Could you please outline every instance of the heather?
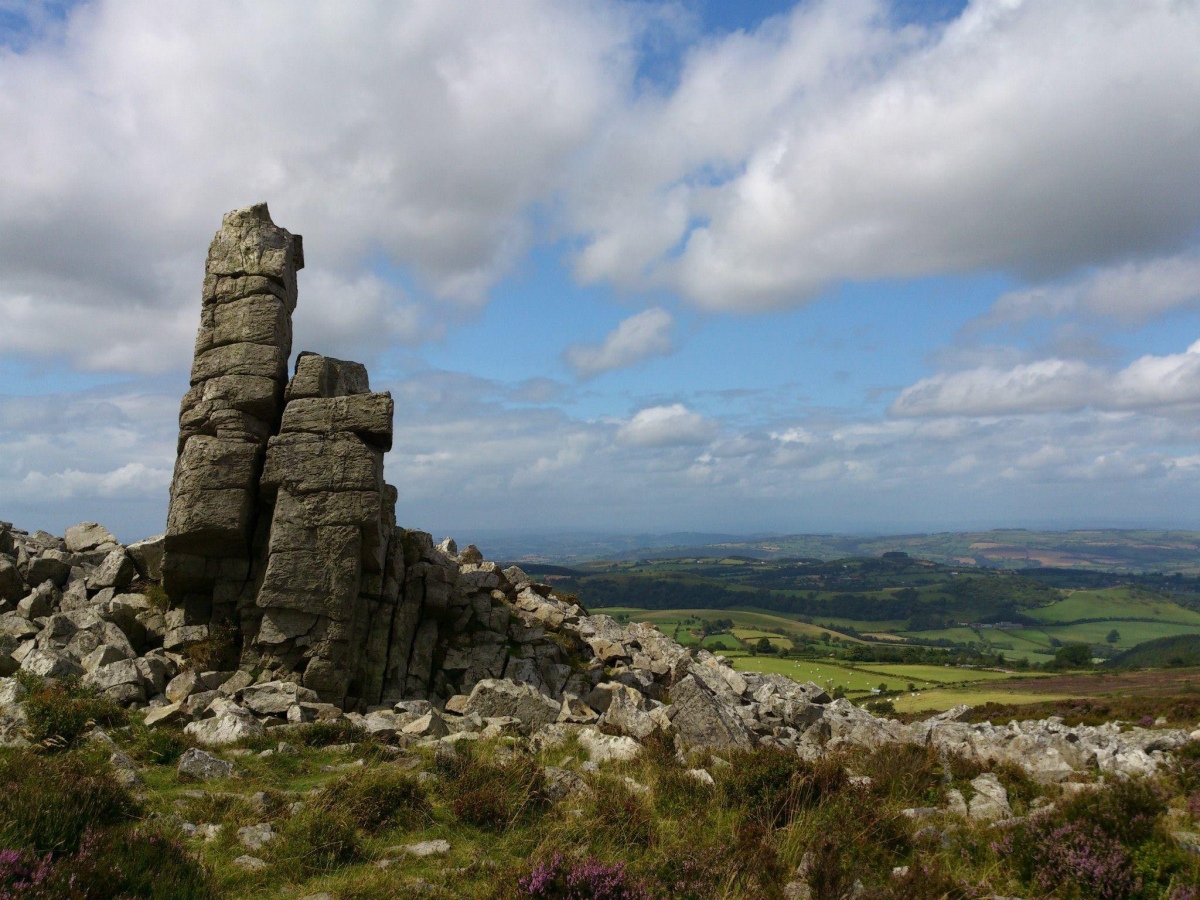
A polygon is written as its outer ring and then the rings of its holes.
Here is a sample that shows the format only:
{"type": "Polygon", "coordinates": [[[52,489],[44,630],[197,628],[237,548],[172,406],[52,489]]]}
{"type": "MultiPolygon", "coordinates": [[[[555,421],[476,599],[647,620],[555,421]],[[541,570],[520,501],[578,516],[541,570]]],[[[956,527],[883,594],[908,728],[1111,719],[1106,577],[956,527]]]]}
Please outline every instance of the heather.
{"type": "Polygon", "coordinates": [[[107,730],[115,747],[90,733],[69,750],[5,751],[0,757],[0,898],[203,897],[302,897],[325,892],[338,900],[432,897],[504,900],[690,900],[797,897],[885,900],[966,900],[996,896],[1074,900],[1192,900],[1200,895],[1200,857],[1187,850],[1187,834],[1200,831],[1197,774],[1200,751],[1190,746],[1153,779],[1083,778],[1062,784],[1037,782],[1015,765],[988,765],[919,745],[836,749],[809,760],[766,744],[755,749],[677,753],[668,735],[651,736],[634,759],[593,762],[574,739],[533,741],[517,734],[406,746],[405,740],[330,743],[307,726],[279,730],[270,748],[261,739],[212,753],[234,764],[232,776],[208,781],[182,778],[175,751],[188,743],[179,731],[131,724],[107,730]],[[986,819],[954,813],[949,799],[955,791],[971,804],[989,770],[1012,804],[1008,818],[986,819]],[[108,757],[118,749],[136,762],[140,784],[119,785],[108,757]]]}

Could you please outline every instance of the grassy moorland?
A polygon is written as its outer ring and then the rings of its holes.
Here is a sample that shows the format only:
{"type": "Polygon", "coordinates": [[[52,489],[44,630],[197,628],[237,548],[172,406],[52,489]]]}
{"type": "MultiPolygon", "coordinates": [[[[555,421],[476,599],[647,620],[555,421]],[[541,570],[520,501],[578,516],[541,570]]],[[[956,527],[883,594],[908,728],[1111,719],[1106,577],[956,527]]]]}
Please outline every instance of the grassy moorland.
{"type": "Polygon", "coordinates": [[[636,759],[593,764],[572,740],[550,748],[513,736],[427,748],[388,746],[345,724],[301,726],[219,752],[234,772],[207,782],[189,779],[176,769],[189,740],[173,729],[145,730],[121,710],[85,693],[53,688],[29,709],[31,730],[52,738],[41,749],[0,751],[0,889],[5,897],[76,898],[142,897],[177,900],[330,896],[339,900],[490,898],[497,900],[743,900],[795,896],[802,881],[816,898],[858,897],[864,900],[964,900],[989,896],[1185,900],[1200,896],[1200,858],[1184,849],[1200,826],[1200,745],[1153,779],[1082,785],[1041,785],[1010,764],[993,768],[1017,818],[1000,825],[950,813],[946,792],[958,789],[970,801],[980,765],[915,746],[833,752],[813,763],[771,748],[678,758],[667,739],[650,738],[636,759]],[[108,761],[115,748],[137,769],[137,784],[123,788],[108,761]],[[101,720],[108,738],[91,730],[101,720]]]}

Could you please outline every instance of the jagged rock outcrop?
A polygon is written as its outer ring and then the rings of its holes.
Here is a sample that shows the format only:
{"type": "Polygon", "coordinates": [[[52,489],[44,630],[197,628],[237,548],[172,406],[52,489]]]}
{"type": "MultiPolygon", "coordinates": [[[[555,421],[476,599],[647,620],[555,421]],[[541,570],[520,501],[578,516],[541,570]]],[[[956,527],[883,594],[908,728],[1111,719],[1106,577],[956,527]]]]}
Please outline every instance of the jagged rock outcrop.
{"type": "MultiPolygon", "coordinates": [[[[44,533],[26,534],[0,522],[0,567],[16,572],[18,600],[0,598],[0,745],[24,742],[23,686],[9,675],[19,670],[43,677],[79,676],[115,701],[146,711],[146,725],[181,725],[201,744],[218,746],[307,722],[347,718],[376,736],[398,744],[435,744],[502,734],[521,735],[535,744],[550,745],[573,736],[595,762],[630,758],[655,731],[672,735],[681,752],[700,747],[719,753],[768,743],[813,758],[840,747],[915,743],[974,759],[985,769],[1004,761],[1020,765],[1041,781],[1059,782],[1087,773],[1116,776],[1149,775],[1200,731],[1106,725],[1072,727],[1055,718],[998,725],[968,722],[964,707],[909,725],[878,717],[811,684],[800,684],[780,675],[736,671],[723,659],[701,649],[686,649],[647,624],[624,625],[562,599],[515,567],[502,570],[471,546],[460,552],[449,539],[436,547],[428,534],[394,528],[389,551],[401,557],[383,566],[398,602],[390,610],[359,586],[352,608],[376,618],[358,619],[361,638],[346,638],[347,657],[324,656],[357,678],[364,671],[384,672],[381,694],[403,691],[407,696],[369,704],[357,699],[347,711],[304,683],[304,668],[290,669],[286,653],[309,647],[301,635],[262,651],[254,642],[237,670],[198,670],[186,644],[171,646],[181,627],[154,602],[152,562],[162,538],[141,542],[149,553],[138,554],[107,541],[71,551],[66,541],[44,533]],[[94,586],[114,553],[128,555],[136,566],[132,583],[122,588],[94,586]],[[397,640],[399,613],[410,617],[397,640]]],[[[296,493],[305,509],[287,520],[317,530],[308,517],[329,505],[321,491],[296,493]]],[[[982,816],[1004,815],[998,792],[991,806],[961,812],[982,816]]],[[[321,611],[311,628],[336,619],[321,611]]],[[[385,510],[395,498],[384,493],[385,510]]]]}
{"type": "MultiPolygon", "coordinates": [[[[624,625],[563,599],[516,567],[503,568],[477,551],[396,526],[397,491],[384,481],[383,456],[391,446],[394,410],[390,394],[373,392],[363,365],[304,352],[288,377],[297,271],[304,265],[300,238],[273,224],[264,204],[228,213],[209,250],[191,387],[184,399],[166,535],[124,547],[97,522],[75,525],[61,538],[0,523],[0,745],[23,741],[22,684],[9,677],[18,670],[49,679],[75,675],[121,704],[146,710],[146,725],[180,725],[201,744],[220,745],[313,721],[345,718],[389,742],[434,744],[510,733],[547,746],[573,735],[594,761],[630,758],[657,731],[672,736],[679,750],[737,751],[766,743],[812,757],[842,745],[926,744],[989,764],[1015,762],[1042,780],[1059,781],[1085,769],[1120,775],[1148,774],[1192,736],[1177,730],[1063,725],[1061,720],[968,725],[959,709],[910,725],[876,717],[849,702],[782,676],[736,671],[723,659],[701,649],[686,649],[648,624],[624,625]],[[153,587],[160,578],[170,603],[153,587]]],[[[1005,814],[995,790],[972,811],[987,817],[1005,814]]]]}
{"type": "Polygon", "coordinates": [[[379,702],[387,682],[397,698],[404,690],[401,656],[406,664],[418,617],[399,614],[403,549],[394,524],[395,491],[383,481],[383,453],[391,447],[393,405],[388,393],[371,393],[363,365],[302,352],[290,382],[286,377],[297,297],[296,272],[303,267],[302,239],[273,224],[265,203],[227,214],[209,249],[190,390],[181,406],[179,443],[162,565],[164,585],[176,611],[176,637],[194,641],[223,629],[235,639],[243,664],[290,674],[332,702],[379,702]]]}

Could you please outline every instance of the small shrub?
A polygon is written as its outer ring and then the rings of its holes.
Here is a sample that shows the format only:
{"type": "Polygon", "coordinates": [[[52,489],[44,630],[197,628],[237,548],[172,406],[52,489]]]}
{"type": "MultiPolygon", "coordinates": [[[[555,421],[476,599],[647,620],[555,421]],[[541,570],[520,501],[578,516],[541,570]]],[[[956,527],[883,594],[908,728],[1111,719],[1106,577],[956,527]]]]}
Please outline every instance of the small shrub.
{"type": "Polygon", "coordinates": [[[240,657],[241,633],[232,622],[222,622],[210,626],[209,634],[206,638],[189,644],[180,651],[183,658],[182,669],[200,672],[229,670],[237,667],[240,657]]]}
{"type": "Polygon", "coordinates": [[[1098,791],[1082,794],[1063,806],[1061,813],[1061,820],[1087,822],[1095,825],[1106,835],[1131,847],[1151,837],[1157,817],[1166,809],[1165,801],[1155,786],[1145,780],[1118,781],[1098,791]]]}
{"type": "Polygon", "coordinates": [[[591,858],[578,862],[569,862],[559,853],[549,862],[536,864],[528,875],[519,880],[518,897],[529,900],[649,900],[646,891],[629,877],[623,863],[607,864],[591,858]]]}
{"type": "Polygon", "coordinates": [[[127,821],[137,811],[133,798],[112,777],[105,763],[73,753],[42,757],[25,751],[0,756],[0,847],[37,854],[56,853],[74,853],[88,828],[101,828],[127,821]]]}
{"type": "Polygon", "coordinates": [[[47,897],[47,882],[53,870],[53,860],[50,854],[42,856],[27,851],[9,850],[0,850],[0,900],[15,900],[20,897],[47,897]]]}
{"type": "Polygon", "coordinates": [[[143,594],[149,603],[157,610],[162,613],[167,612],[170,606],[170,599],[162,585],[157,583],[150,584],[143,590],[143,594]]]}
{"type": "Polygon", "coordinates": [[[1119,842],[1096,825],[1081,821],[1074,821],[1053,829],[1033,849],[1031,882],[1041,890],[1049,892],[1064,888],[1077,891],[1083,896],[1100,900],[1125,900],[1141,888],[1141,879],[1134,873],[1129,855],[1119,842]]]}
{"type": "Polygon", "coordinates": [[[23,674],[18,676],[28,692],[24,705],[27,722],[26,728],[30,741],[49,750],[61,750],[74,746],[87,730],[97,725],[105,727],[120,727],[128,723],[128,713],[112,700],[103,696],[94,688],[84,685],[74,676],[51,681],[43,681],[35,677],[23,674]]]}

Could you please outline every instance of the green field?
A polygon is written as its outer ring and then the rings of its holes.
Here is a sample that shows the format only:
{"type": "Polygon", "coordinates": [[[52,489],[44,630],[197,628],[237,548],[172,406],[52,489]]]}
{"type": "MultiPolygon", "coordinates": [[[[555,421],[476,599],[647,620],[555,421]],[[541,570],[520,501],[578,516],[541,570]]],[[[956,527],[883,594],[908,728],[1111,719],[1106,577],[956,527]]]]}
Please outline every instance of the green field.
{"type": "Polygon", "coordinates": [[[1009,673],[973,668],[873,663],[858,665],[851,665],[833,660],[788,659],[769,656],[752,656],[740,654],[727,654],[736,670],[783,674],[801,682],[812,681],[831,691],[839,686],[849,696],[854,697],[866,694],[882,685],[886,691],[907,691],[910,683],[919,691],[944,690],[946,685],[960,685],[967,690],[971,685],[1012,680],[1015,676],[1009,673]]]}
{"type": "Polygon", "coordinates": [[[592,610],[593,613],[612,616],[627,615],[632,622],[646,622],[654,625],[669,635],[677,624],[681,626],[681,631],[702,619],[712,620],[722,618],[732,620],[736,629],[760,630],[766,632],[768,637],[776,638],[775,629],[817,638],[826,633],[846,641],[862,643],[859,639],[784,616],[755,611],[732,609],[725,610],[697,609],[650,610],[627,607],[611,607],[592,610]]]}
{"type": "Polygon", "coordinates": [[[1087,619],[1149,619],[1200,627],[1200,613],[1185,609],[1171,602],[1122,587],[1099,590],[1075,590],[1060,601],[1048,606],[1027,610],[1027,615],[1048,625],[1069,623],[1087,619]]]}
{"type": "Polygon", "coordinates": [[[733,635],[742,641],[753,644],[761,639],[765,638],[776,648],[792,649],[793,645],[792,641],[780,635],[759,630],[735,627],[732,631],[733,635]]]}
{"type": "MultiPolygon", "coordinates": [[[[884,683],[889,691],[905,690],[910,679],[864,672],[826,661],[798,660],[767,656],[731,655],[730,659],[735,669],[742,671],[755,671],[782,674],[801,682],[812,681],[830,691],[840,687],[849,696],[865,694],[884,683]]],[[[922,682],[922,686],[933,687],[932,683],[922,682]]]]}
{"type": "Polygon", "coordinates": [[[950,684],[971,682],[976,683],[1010,680],[1015,676],[1010,673],[984,669],[944,666],[892,664],[886,663],[865,663],[854,667],[860,671],[874,673],[897,678],[901,678],[918,683],[950,684]]]}
{"type": "Polygon", "coordinates": [[[893,699],[894,708],[900,713],[945,710],[962,704],[980,706],[989,703],[1020,705],[1030,703],[1036,700],[1059,700],[1072,698],[1073,693],[1039,693],[1035,696],[1023,691],[1007,690],[994,685],[948,687],[908,694],[893,699]]]}

